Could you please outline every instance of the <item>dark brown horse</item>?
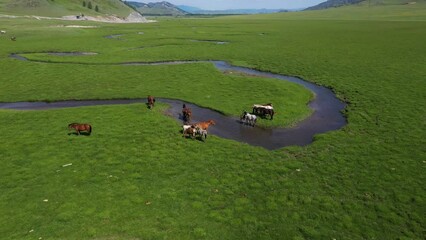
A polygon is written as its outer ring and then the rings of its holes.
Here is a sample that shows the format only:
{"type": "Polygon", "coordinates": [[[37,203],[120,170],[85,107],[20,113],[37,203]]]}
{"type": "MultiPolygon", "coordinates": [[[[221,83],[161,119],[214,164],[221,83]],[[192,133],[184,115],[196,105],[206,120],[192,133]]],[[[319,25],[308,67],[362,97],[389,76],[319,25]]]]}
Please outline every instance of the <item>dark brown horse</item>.
{"type": "Polygon", "coordinates": [[[258,109],[258,112],[261,117],[265,117],[265,119],[268,114],[270,116],[270,120],[273,120],[274,113],[275,115],[274,109],[258,109]]]}
{"type": "Polygon", "coordinates": [[[257,104],[253,105],[253,108],[252,113],[261,116],[262,118],[266,118],[267,115],[269,115],[271,120],[273,119],[274,113],[275,113],[271,103],[267,103],[269,104],[259,105],[257,104]]]}
{"type": "Polygon", "coordinates": [[[207,130],[210,125],[214,125],[216,124],[214,120],[209,120],[207,121],[201,122],[191,125],[195,128],[199,128],[205,130],[207,130]]]}
{"type": "Polygon", "coordinates": [[[183,103],[182,115],[184,123],[189,123],[191,120],[192,112],[190,108],[186,107],[185,103],[184,105],[183,103]]]}
{"type": "Polygon", "coordinates": [[[147,100],[148,108],[151,109],[154,107],[155,99],[153,96],[149,95],[148,94],[147,100]]]}
{"type": "Polygon", "coordinates": [[[75,129],[75,130],[78,136],[79,135],[80,135],[81,130],[82,131],[86,131],[90,135],[92,131],[92,126],[90,124],[82,123],[84,124],[76,123],[72,123],[68,125],[68,129],[71,130],[71,129],[75,129]]]}

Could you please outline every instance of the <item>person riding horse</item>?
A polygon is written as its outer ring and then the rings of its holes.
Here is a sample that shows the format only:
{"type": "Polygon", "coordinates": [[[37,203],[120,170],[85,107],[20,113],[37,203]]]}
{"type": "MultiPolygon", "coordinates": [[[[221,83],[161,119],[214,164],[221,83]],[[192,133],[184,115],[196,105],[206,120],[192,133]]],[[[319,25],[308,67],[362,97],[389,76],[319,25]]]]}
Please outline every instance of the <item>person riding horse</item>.
{"type": "Polygon", "coordinates": [[[153,96],[149,95],[148,94],[147,100],[148,108],[151,109],[154,107],[155,99],[153,96]]]}
{"type": "Polygon", "coordinates": [[[183,103],[182,115],[184,123],[189,123],[191,120],[192,112],[190,108],[186,107],[185,103],[184,105],[183,103]]]}

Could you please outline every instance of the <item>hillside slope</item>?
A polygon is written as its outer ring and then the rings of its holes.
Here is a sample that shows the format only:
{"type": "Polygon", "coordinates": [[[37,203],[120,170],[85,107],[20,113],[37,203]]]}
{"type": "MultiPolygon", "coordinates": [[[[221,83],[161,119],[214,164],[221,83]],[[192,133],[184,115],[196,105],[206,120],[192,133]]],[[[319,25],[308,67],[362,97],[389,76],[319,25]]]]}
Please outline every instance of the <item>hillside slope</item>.
{"type": "Polygon", "coordinates": [[[121,17],[127,17],[133,10],[119,0],[0,0],[0,13],[19,15],[33,15],[54,17],[58,17],[68,15],[77,15],[81,14],[94,16],[95,15],[115,15],[121,17]]]}
{"type": "Polygon", "coordinates": [[[405,5],[410,4],[425,3],[426,1],[426,0],[417,0],[419,1],[411,0],[329,0],[319,4],[305,9],[306,10],[318,10],[332,8],[350,5],[366,5],[370,6],[385,5],[405,5]]]}

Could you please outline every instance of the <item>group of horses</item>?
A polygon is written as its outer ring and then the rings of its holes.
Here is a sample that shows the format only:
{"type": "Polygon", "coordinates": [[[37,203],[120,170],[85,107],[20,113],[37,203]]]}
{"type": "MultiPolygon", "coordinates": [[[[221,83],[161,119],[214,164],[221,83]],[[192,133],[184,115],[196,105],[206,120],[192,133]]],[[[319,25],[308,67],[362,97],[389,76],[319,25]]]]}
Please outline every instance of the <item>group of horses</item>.
{"type": "Polygon", "coordinates": [[[254,127],[256,123],[257,119],[257,116],[264,118],[270,117],[270,120],[272,120],[275,113],[275,112],[271,103],[267,103],[269,104],[262,104],[264,105],[258,104],[254,104],[252,108],[252,112],[251,114],[246,111],[244,111],[240,117],[240,121],[244,124],[246,124],[254,127]]]}
{"type": "Polygon", "coordinates": [[[215,125],[215,122],[212,120],[207,120],[209,121],[200,122],[195,124],[189,125],[183,125],[182,128],[183,137],[190,137],[193,139],[197,137],[198,137],[203,141],[205,141],[207,138],[207,134],[208,134],[207,130],[210,125],[215,125]]]}
{"type": "MultiPolygon", "coordinates": [[[[183,104],[182,111],[182,117],[183,123],[182,132],[184,137],[188,137],[194,138],[198,137],[205,141],[207,137],[207,131],[210,125],[214,125],[216,124],[214,120],[210,120],[202,122],[191,124],[192,112],[190,108],[183,104]]],[[[258,104],[254,104],[252,110],[252,114],[245,111],[243,113],[240,117],[240,121],[244,124],[246,124],[254,127],[257,120],[257,115],[263,118],[267,118],[268,114],[270,116],[270,120],[272,120],[275,112],[271,103],[262,105],[258,104]]],[[[70,130],[74,129],[78,136],[83,131],[90,135],[92,131],[92,125],[85,123],[72,123],[68,125],[68,129],[70,130]]],[[[153,109],[155,102],[155,98],[150,95],[147,98],[147,105],[149,109],[153,109]]]]}
{"type": "Polygon", "coordinates": [[[210,120],[193,124],[190,124],[192,116],[192,112],[190,108],[185,105],[187,104],[183,104],[182,111],[182,119],[184,123],[183,127],[182,128],[182,132],[184,137],[188,137],[194,138],[198,137],[202,140],[205,141],[207,138],[207,130],[210,125],[215,125],[215,121],[214,120],[210,120]]]}

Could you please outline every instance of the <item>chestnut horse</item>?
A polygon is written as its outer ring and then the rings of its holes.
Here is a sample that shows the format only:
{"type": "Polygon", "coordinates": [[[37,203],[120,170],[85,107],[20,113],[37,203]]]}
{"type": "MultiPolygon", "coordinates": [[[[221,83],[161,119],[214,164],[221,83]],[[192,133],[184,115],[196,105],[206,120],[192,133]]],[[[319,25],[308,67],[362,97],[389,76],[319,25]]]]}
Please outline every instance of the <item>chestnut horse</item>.
{"type": "Polygon", "coordinates": [[[92,128],[90,124],[83,123],[85,124],[76,123],[72,123],[68,125],[68,130],[75,129],[78,136],[79,134],[80,136],[80,131],[84,131],[88,132],[89,136],[90,134],[91,136],[92,128]]]}
{"type": "Polygon", "coordinates": [[[198,128],[205,130],[207,130],[210,125],[214,125],[216,124],[214,120],[207,120],[209,121],[200,122],[192,125],[193,127],[198,128]]]}
{"type": "Polygon", "coordinates": [[[153,96],[149,95],[148,94],[147,100],[148,108],[151,109],[154,107],[155,99],[153,96]]]}
{"type": "Polygon", "coordinates": [[[183,118],[183,120],[185,123],[189,123],[191,120],[192,112],[190,108],[187,108],[185,104],[183,104],[182,114],[183,118]]]}

